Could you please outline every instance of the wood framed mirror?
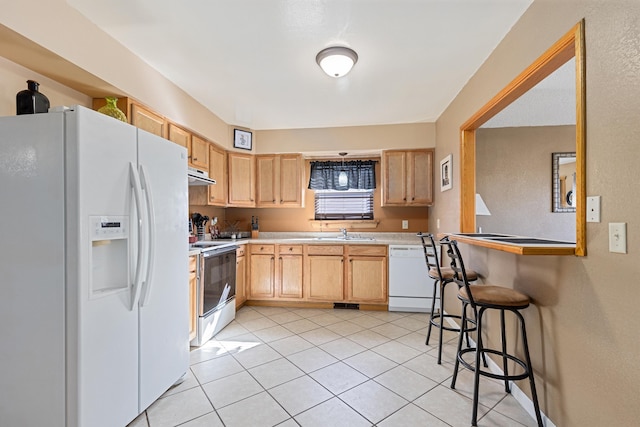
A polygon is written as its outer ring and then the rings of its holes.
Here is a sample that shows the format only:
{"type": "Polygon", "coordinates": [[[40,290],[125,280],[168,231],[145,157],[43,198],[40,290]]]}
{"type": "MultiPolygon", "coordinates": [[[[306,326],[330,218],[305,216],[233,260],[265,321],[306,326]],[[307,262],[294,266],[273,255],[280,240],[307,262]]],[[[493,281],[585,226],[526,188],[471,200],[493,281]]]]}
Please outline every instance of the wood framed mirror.
{"type": "Polygon", "coordinates": [[[573,196],[576,212],[576,241],[574,254],[578,256],[586,256],[586,157],[585,118],[586,112],[584,20],[577,24],[550,48],[496,95],[461,126],[461,221],[460,228],[462,233],[474,233],[476,229],[475,202],[476,186],[476,130],[486,122],[571,59],[575,57],[576,111],[575,139],[576,143],[576,190],[573,196]]]}

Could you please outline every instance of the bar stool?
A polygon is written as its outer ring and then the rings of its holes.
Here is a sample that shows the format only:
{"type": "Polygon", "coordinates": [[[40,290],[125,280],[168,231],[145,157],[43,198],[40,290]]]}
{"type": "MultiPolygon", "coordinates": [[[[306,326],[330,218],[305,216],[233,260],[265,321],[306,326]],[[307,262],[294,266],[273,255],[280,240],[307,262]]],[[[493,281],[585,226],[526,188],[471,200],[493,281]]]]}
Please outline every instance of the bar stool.
{"type": "MultiPolygon", "coordinates": [[[[427,265],[428,269],[428,274],[434,281],[432,304],[428,328],[425,345],[429,344],[432,326],[439,328],[439,333],[438,356],[437,363],[441,365],[441,361],[443,338],[443,330],[459,333],[461,328],[458,328],[444,325],[444,318],[453,318],[461,320],[461,316],[448,314],[444,314],[443,305],[444,292],[447,285],[454,282],[455,271],[450,267],[442,267],[440,264],[440,259],[438,255],[438,249],[434,239],[433,234],[420,232],[416,235],[421,239],[427,265]],[[440,297],[439,312],[435,315],[435,303],[439,289],[440,297]]],[[[477,273],[470,270],[467,272],[470,281],[474,281],[478,278],[477,273]]],[[[475,330],[475,326],[470,328],[465,328],[465,333],[475,330]]],[[[467,345],[469,348],[470,344],[467,334],[467,345]]],[[[443,240],[448,241],[447,236],[443,240]]],[[[470,319],[469,322],[474,323],[470,319]]]]}
{"type": "Polygon", "coordinates": [[[504,381],[505,387],[505,392],[510,393],[509,381],[513,381],[529,378],[532,398],[538,426],[543,427],[535,385],[533,371],[530,358],[524,319],[520,312],[531,304],[529,297],[515,290],[499,286],[484,285],[480,286],[470,286],[468,275],[458,248],[456,241],[440,242],[447,248],[447,252],[452,261],[451,265],[455,273],[454,280],[459,286],[458,298],[462,301],[464,308],[462,313],[461,326],[471,320],[466,317],[466,307],[471,306],[476,313],[475,322],[477,333],[477,343],[476,348],[468,348],[462,349],[462,333],[458,339],[457,354],[451,386],[454,390],[460,364],[474,372],[474,388],[473,399],[472,426],[477,426],[477,418],[480,375],[504,381]],[[502,350],[485,348],[482,343],[483,314],[489,309],[500,310],[502,350]],[[510,311],[519,319],[525,361],[507,352],[505,325],[505,311],[510,311]],[[487,354],[494,354],[502,357],[503,367],[503,374],[497,374],[480,368],[480,357],[487,354]],[[508,361],[512,361],[523,369],[523,373],[509,374],[508,367],[508,361]],[[464,360],[463,356],[470,352],[475,352],[475,362],[471,363],[464,360]]]}

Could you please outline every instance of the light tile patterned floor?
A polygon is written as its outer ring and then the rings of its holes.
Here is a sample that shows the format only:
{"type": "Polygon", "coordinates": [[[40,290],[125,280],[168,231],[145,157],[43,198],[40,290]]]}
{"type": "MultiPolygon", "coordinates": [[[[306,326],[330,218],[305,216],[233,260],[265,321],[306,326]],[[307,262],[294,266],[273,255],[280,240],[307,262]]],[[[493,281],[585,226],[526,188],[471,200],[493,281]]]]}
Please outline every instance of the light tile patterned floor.
{"type": "MultiPolygon", "coordinates": [[[[191,351],[191,366],[186,380],[166,393],[128,427],[209,427],[378,426],[382,427],[431,426],[470,426],[473,375],[468,371],[460,370],[456,390],[449,389],[457,336],[446,331],[442,365],[436,364],[437,334],[428,347],[425,343],[427,314],[340,310],[298,309],[263,307],[244,307],[237,312],[236,320],[205,345],[191,351]]],[[[501,383],[481,378],[479,425],[495,427],[534,426],[535,422],[502,387],[501,383]]]]}

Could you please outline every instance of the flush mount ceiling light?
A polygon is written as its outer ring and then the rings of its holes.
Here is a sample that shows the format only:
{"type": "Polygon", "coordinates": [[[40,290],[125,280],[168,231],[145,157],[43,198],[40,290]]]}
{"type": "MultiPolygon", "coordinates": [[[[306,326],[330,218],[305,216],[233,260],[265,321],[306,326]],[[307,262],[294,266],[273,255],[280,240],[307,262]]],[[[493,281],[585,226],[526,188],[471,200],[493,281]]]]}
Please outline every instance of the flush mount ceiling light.
{"type": "Polygon", "coordinates": [[[358,56],[356,52],[350,48],[338,46],[324,48],[316,55],[316,61],[326,74],[335,78],[342,77],[348,73],[358,60],[358,56]]]}

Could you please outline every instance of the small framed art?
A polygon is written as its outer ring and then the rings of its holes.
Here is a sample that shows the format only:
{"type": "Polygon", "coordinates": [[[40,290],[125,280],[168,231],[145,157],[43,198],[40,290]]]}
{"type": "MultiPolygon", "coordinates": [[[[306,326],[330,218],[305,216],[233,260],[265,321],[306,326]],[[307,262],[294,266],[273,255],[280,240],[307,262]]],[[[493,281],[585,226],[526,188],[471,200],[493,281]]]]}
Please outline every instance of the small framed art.
{"type": "Polygon", "coordinates": [[[252,132],[246,131],[239,129],[234,129],[234,148],[239,148],[247,150],[252,150],[252,132]]]}
{"type": "Polygon", "coordinates": [[[448,190],[452,188],[452,172],[453,174],[452,165],[452,155],[450,154],[440,161],[440,182],[441,192],[448,190]]]}

